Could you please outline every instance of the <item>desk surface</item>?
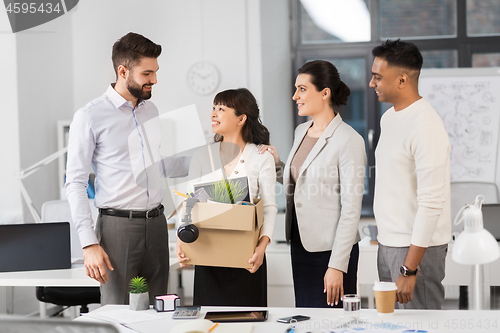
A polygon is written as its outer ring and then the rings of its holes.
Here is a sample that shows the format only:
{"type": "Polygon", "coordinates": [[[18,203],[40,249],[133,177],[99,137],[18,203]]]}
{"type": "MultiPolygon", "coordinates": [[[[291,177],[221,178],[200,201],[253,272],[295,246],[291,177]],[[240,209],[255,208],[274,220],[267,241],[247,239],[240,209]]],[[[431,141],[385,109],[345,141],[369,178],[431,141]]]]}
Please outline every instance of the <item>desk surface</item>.
{"type": "Polygon", "coordinates": [[[0,286],[36,286],[59,287],[65,286],[69,287],[88,286],[99,286],[99,282],[88,277],[85,273],[85,269],[83,264],[73,264],[72,269],[48,270],[12,272],[4,272],[0,273],[0,286]]]}
{"type": "MultiPolygon", "coordinates": [[[[26,271],[14,272],[0,272],[0,286],[8,286],[17,287],[21,286],[26,287],[35,286],[58,287],[75,287],[98,286],[101,284],[97,281],[90,278],[85,274],[85,269],[83,264],[73,264],[71,269],[49,270],[26,271]]],[[[179,268],[179,265],[176,258],[170,258],[170,271],[174,271],[179,268]]]]}
{"type": "MultiPolygon", "coordinates": [[[[475,311],[443,310],[439,311],[431,310],[396,310],[394,314],[386,316],[379,316],[375,310],[361,309],[360,319],[364,322],[358,326],[365,332],[402,332],[406,330],[415,330],[406,332],[455,332],[500,332],[500,311],[475,311]]],[[[353,330],[337,330],[347,323],[342,309],[292,308],[267,308],[270,316],[266,322],[253,323],[253,333],[276,332],[285,332],[289,324],[275,322],[277,318],[300,314],[310,316],[310,320],[302,322],[296,324],[296,333],[349,332],[357,332],[353,330]]],[[[126,325],[137,332],[168,332],[175,326],[189,320],[172,320],[172,312],[157,313],[151,309],[140,313],[157,317],[144,321],[126,325]]],[[[127,305],[107,305],[77,319],[85,321],[97,321],[97,317],[107,312],[108,321],[111,315],[126,315],[130,312],[127,305]]],[[[207,311],[238,311],[246,308],[210,307],[203,307],[201,313],[198,318],[203,318],[207,311]]],[[[120,331],[127,332],[132,332],[122,326],[120,331]]],[[[250,308],[253,310],[266,308],[250,308]]],[[[211,333],[217,333],[216,329],[211,333]]]]}

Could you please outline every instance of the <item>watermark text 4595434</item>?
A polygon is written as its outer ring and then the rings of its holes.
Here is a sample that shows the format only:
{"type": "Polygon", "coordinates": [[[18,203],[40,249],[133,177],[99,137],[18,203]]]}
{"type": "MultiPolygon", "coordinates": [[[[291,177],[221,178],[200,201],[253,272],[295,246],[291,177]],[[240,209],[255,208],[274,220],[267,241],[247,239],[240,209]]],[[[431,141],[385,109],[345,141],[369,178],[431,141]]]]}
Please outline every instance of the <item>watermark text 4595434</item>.
{"type": "Polygon", "coordinates": [[[62,16],[75,7],[79,0],[4,0],[6,11],[10,21],[13,33],[29,29],[48,22],[62,16]]]}

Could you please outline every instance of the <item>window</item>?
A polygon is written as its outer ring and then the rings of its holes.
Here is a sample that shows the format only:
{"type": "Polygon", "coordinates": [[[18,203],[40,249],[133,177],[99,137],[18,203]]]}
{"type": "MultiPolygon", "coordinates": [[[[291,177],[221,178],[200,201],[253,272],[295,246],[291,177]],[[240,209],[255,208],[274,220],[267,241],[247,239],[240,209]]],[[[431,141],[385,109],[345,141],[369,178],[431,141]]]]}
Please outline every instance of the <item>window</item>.
{"type": "Polygon", "coordinates": [[[423,64],[423,68],[453,68],[458,67],[458,52],[455,50],[438,50],[434,51],[421,51],[422,56],[424,60],[423,64]]]}
{"type": "Polygon", "coordinates": [[[299,4],[300,12],[300,21],[301,43],[355,42],[370,41],[370,13],[364,0],[352,0],[346,1],[340,0],[300,0],[299,4]],[[343,14],[332,18],[332,13],[338,13],[339,11],[343,14]]]}
{"type": "MultiPolygon", "coordinates": [[[[351,89],[351,94],[348,104],[343,111],[343,118],[365,138],[368,160],[368,170],[373,174],[367,174],[365,194],[363,202],[363,215],[373,215],[372,207],[374,184],[374,151],[380,131],[379,125],[380,115],[392,105],[379,103],[373,90],[368,87],[373,59],[370,51],[384,40],[398,38],[415,43],[420,49],[424,58],[423,68],[483,67],[500,66],[500,1],[495,0],[301,0],[292,0],[292,31],[293,51],[295,56],[294,73],[308,60],[321,59],[331,61],[339,70],[341,77],[351,89]]],[[[293,109],[296,125],[304,121],[293,109]]]]}
{"type": "Polygon", "coordinates": [[[500,67],[500,53],[477,53],[472,55],[472,67],[500,67]]]}
{"type": "Polygon", "coordinates": [[[474,36],[500,35],[500,6],[498,0],[467,0],[467,36],[474,36]]]}
{"type": "Polygon", "coordinates": [[[421,0],[417,1],[411,0],[385,0],[380,2],[379,12],[380,28],[380,35],[382,39],[402,37],[421,38],[428,38],[448,36],[453,38],[457,33],[457,26],[456,22],[457,12],[456,4],[455,0],[421,0]]]}

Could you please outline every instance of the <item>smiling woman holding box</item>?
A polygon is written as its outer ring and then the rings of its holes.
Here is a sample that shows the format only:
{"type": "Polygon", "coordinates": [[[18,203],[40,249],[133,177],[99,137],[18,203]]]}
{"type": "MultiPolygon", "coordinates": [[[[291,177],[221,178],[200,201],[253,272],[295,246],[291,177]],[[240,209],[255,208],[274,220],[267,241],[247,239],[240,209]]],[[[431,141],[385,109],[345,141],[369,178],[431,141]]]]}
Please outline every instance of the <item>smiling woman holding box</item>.
{"type": "MultiPolygon", "coordinates": [[[[296,91],[292,98],[297,104],[299,116],[309,116],[313,119],[298,126],[295,131],[295,140],[284,169],[283,182],[286,199],[286,239],[291,245],[292,270],[294,282],[296,307],[324,307],[331,306],[342,307],[342,294],[355,294],[359,251],[357,243],[360,239],[358,229],[364,186],[366,159],[364,140],[357,132],[343,121],[340,114],[340,105],[346,105],[350,90],[341,80],[337,68],[327,61],[318,60],[306,63],[300,70],[295,83],[296,91]]],[[[269,146],[259,146],[259,152],[269,151],[274,155],[278,171],[284,168],[275,147],[269,146]]]]}
{"type": "MultiPolygon", "coordinates": [[[[263,201],[264,213],[264,221],[260,231],[259,241],[253,255],[248,261],[253,267],[248,269],[227,267],[195,266],[194,297],[193,304],[203,306],[267,306],[267,268],[264,254],[267,246],[270,243],[276,219],[277,209],[275,194],[276,182],[275,164],[272,154],[257,154],[257,144],[269,144],[269,133],[266,127],[260,122],[259,110],[256,100],[249,90],[243,88],[223,91],[215,95],[211,117],[215,143],[208,147],[204,147],[194,153],[188,175],[192,179],[213,173],[223,178],[216,179],[243,177],[247,176],[251,202],[255,198],[259,198],[263,201]],[[227,144],[236,148],[236,152],[228,159],[222,150],[227,144]],[[220,167],[220,171],[212,172],[211,159],[216,167],[220,167]]],[[[189,259],[185,255],[178,239],[177,246],[177,256],[180,264],[183,268],[189,259]]]]}

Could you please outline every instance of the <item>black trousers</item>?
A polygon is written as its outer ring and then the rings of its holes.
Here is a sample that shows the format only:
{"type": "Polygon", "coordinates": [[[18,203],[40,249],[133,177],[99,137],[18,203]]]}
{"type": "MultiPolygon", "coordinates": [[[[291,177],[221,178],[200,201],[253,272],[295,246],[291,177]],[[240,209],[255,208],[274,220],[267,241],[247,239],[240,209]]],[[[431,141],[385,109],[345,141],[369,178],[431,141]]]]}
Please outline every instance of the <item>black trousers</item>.
{"type": "Polygon", "coordinates": [[[256,272],[252,274],[245,269],[238,268],[202,266],[195,265],[194,288],[194,294],[193,305],[206,306],[248,306],[267,307],[267,265],[265,256],[263,263],[256,272]]]}
{"type": "MultiPolygon", "coordinates": [[[[295,296],[295,303],[296,307],[316,307],[321,308],[330,307],[327,303],[327,295],[324,291],[324,276],[328,268],[328,264],[331,256],[331,251],[314,252],[308,252],[303,246],[300,237],[295,212],[291,228],[291,257],[295,296]]],[[[344,294],[356,294],[357,288],[357,275],[359,255],[359,247],[357,242],[351,250],[347,273],[343,273],[343,280],[344,294]]],[[[342,308],[344,303],[340,302],[335,307],[342,308]]]]}

